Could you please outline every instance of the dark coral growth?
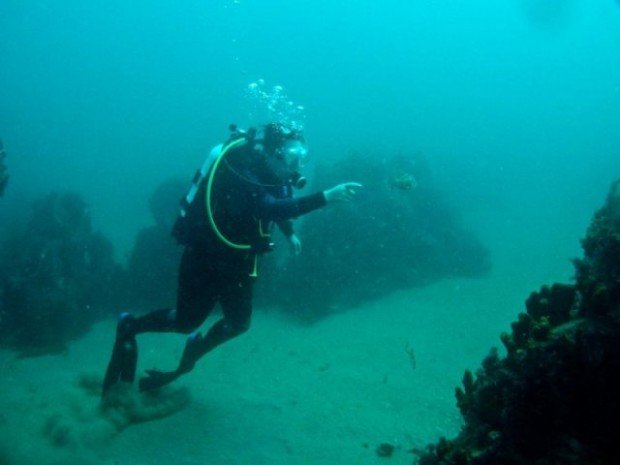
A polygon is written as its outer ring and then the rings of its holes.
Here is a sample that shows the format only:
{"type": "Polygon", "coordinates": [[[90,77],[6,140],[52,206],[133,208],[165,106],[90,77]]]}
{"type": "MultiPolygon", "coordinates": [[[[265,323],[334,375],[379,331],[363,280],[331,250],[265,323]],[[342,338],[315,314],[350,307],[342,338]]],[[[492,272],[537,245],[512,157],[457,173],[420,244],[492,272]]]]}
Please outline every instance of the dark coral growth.
{"type": "Polygon", "coordinates": [[[620,411],[620,182],[615,182],[603,208],[597,212],[583,242],[584,258],[576,262],[576,282],[575,286],[555,284],[531,295],[526,303],[527,312],[519,315],[518,320],[512,324],[512,332],[502,334],[501,339],[506,349],[506,357],[500,357],[495,349],[491,352],[475,375],[468,371],[464,375],[462,388],[456,388],[457,403],[465,422],[462,432],[453,440],[442,439],[420,456],[419,463],[423,465],[572,464],[620,464],[620,431],[617,426],[620,411]]]}
{"type": "MultiPolygon", "coordinates": [[[[399,289],[425,285],[442,278],[454,276],[476,276],[485,273],[491,267],[487,250],[474,236],[464,228],[456,212],[442,194],[434,186],[429,167],[422,155],[400,156],[383,159],[353,154],[335,165],[318,167],[317,176],[323,187],[337,184],[343,180],[359,181],[364,187],[353,202],[328,208],[304,218],[298,227],[304,253],[293,259],[280,258],[279,267],[267,262],[262,268],[263,280],[260,284],[268,289],[264,294],[270,305],[274,303],[309,320],[382,296],[399,289]]],[[[271,255],[266,261],[276,262],[271,255]]]]}
{"type": "Polygon", "coordinates": [[[585,259],[576,261],[577,279],[577,285],[584,298],[582,309],[583,316],[608,315],[618,317],[620,294],[620,260],[617,259],[620,255],[620,181],[615,181],[608,195],[605,207],[596,213],[593,221],[588,230],[588,234],[582,242],[585,254],[585,259]]]}
{"type": "Polygon", "coordinates": [[[6,167],[4,161],[6,157],[6,152],[5,152],[2,140],[0,138],[0,196],[2,196],[8,183],[9,178],[6,167]]]}
{"type": "Polygon", "coordinates": [[[105,309],[113,308],[119,297],[123,271],[113,262],[113,246],[101,235],[93,231],[87,206],[80,196],[70,193],[53,193],[35,202],[29,221],[23,225],[16,224],[0,248],[0,342],[2,346],[13,348],[28,354],[62,350],[69,340],[81,334],[95,321],[103,316],[105,309]]]}

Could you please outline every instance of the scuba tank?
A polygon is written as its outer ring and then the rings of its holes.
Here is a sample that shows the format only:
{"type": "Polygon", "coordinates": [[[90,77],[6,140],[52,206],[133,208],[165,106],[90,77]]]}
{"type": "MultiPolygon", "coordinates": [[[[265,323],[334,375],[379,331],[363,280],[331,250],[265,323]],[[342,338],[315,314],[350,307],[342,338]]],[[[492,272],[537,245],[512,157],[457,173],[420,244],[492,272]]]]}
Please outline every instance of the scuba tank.
{"type": "Polygon", "coordinates": [[[181,199],[179,211],[175,222],[172,229],[172,235],[180,245],[188,245],[194,235],[196,227],[195,222],[191,219],[190,210],[200,187],[209,172],[215,161],[221,154],[223,144],[217,144],[210,152],[203,163],[200,169],[197,170],[191,182],[190,188],[186,195],[181,199]]]}
{"type": "MultiPolygon", "coordinates": [[[[228,140],[225,144],[219,144],[212,148],[202,165],[196,172],[191,182],[191,185],[186,195],[181,199],[179,211],[171,233],[172,235],[180,245],[189,245],[204,232],[205,223],[204,218],[200,217],[199,207],[200,199],[195,199],[202,186],[209,183],[213,176],[209,176],[217,166],[228,150],[232,148],[243,144],[253,136],[253,130],[245,131],[238,129],[236,125],[232,124],[229,127],[231,134],[228,140]]],[[[208,225],[217,230],[213,223],[212,215],[208,212],[208,225]]]]}

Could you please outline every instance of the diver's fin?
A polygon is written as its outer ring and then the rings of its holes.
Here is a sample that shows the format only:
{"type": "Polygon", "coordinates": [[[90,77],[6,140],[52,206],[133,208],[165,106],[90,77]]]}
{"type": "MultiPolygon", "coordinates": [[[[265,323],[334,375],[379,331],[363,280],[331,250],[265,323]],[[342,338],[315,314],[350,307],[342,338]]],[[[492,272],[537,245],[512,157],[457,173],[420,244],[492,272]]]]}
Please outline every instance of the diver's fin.
{"type": "Polygon", "coordinates": [[[105,396],[108,391],[112,386],[120,381],[130,383],[134,381],[136,372],[138,352],[136,339],[131,327],[133,326],[134,317],[127,313],[124,313],[119,316],[116,338],[113,349],[111,358],[107,368],[102,387],[102,396],[105,396]]]}
{"type": "Polygon", "coordinates": [[[180,375],[179,371],[174,371],[166,372],[155,370],[146,370],[147,376],[140,379],[139,382],[139,391],[149,391],[158,389],[168,384],[177,379],[180,375]]]}

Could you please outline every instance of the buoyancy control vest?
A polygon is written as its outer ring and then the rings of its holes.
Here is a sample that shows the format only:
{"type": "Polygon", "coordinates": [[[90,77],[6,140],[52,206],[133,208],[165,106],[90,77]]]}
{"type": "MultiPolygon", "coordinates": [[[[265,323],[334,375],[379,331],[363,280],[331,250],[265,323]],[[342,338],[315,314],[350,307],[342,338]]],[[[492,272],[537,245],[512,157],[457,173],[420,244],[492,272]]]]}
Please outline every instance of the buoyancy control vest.
{"type": "Polygon", "coordinates": [[[235,177],[236,184],[240,180],[247,185],[251,185],[252,181],[243,177],[232,168],[227,158],[233,153],[251,157],[252,147],[245,147],[248,143],[253,142],[253,132],[236,131],[236,127],[231,137],[226,143],[214,147],[206,158],[201,167],[195,174],[187,194],[183,197],[178,215],[172,230],[172,234],[180,245],[190,245],[204,242],[210,238],[213,249],[222,249],[222,246],[230,250],[245,252],[249,256],[255,256],[270,250],[273,246],[270,236],[263,228],[262,222],[259,218],[241,216],[236,219],[237,224],[220,224],[216,216],[213,198],[222,193],[218,192],[219,187],[214,188],[216,175],[227,175],[235,177]],[[245,233],[245,237],[233,237],[237,228],[245,233]]]}

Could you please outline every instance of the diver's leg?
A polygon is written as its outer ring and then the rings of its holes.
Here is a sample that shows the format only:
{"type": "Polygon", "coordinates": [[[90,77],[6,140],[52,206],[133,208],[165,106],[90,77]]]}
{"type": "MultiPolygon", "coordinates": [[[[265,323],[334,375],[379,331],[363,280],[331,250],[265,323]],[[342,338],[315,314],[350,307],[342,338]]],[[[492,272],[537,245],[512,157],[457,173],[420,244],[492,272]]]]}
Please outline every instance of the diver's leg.
{"type": "Polygon", "coordinates": [[[128,313],[124,313],[119,316],[115,341],[113,348],[112,355],[105,374],[102,389],[104,397],[112,385],[121,381],[130,383],[134,381],[138,355],[136,335],[145,332],[181,332],[188,333],[195,328],[193,324],[199,325],[207,316],[202,310],[204,303],[195,289],[196,285],[195,276],[199,273],[200,257],[188,246],[183,253],[179,269],[177,306],[181,309],[181,319],[176,309],[163,309],[154,311],[137,318],[128,313]]]}
{"type": "Polygon", "coordinates": [[[252,309],[252,281],[250,277],[231,280],[222,291],[220,301],[224,316],[212,326],[203,338],[199,333],[194,333],[189,337],[177,371],[181,374],[186,373],[192,370],[197,360],[221,344],[247,331],[250,325],[252,309]]]}
{"type": "MultiPolygon", "coordinates": [[[[192,370],[198,360],[217,346],[245,332],[249,327],[252,309],[252,281],[250,277],[234,278],[229,277],[225,284],[219,281],[220,295],[220,302],[222,306],[224,317],[213,325],[203,338],[198,332],[193,333],[188,337],[182,357],[178,367],[175,371],[163,372],[151,370],[147,372],[148,377],[140,379],[140,389],[144,391],[159,388],[173,381],[182,375],[192,370]]],[[[217,282],[214,277],[212,283],[217,282]]]]}
{"type": "MultiPolygon", "coordinates": [[[[211,266],[207,257],[198,253],[195,258],[199,259],[200,266],[188,266],[180,275],[177,299],[177,310],[175,314],[174,322],[176,331],[186,333],[190,333],[201,325],[216,305],[219,294],[219,288],[218,271],[211,266]]],[[[169,372],[164,372],[157,370],[147,370],[147,377],[141,378],[139,382],[140,390],[150,390],[158,388],[172,381],[182,374],[177,370],[169,372]]],[[[185,349],[200,337],[199,333],[192,333],[188,339],[185,349]]]]}
{"type": "Polygon", "coordinates": [[[172,332],[189,333],[201,325],[216,302],[215,296],[210,295],[205,286],[209,279],[207,259],[205,253],[188,245],[185,249],[181,259],[179,270],[177,286],[177,309],[167,309],[157,310],[136,319],[134,326],[136,334],[147,332],[172,332]]]}
{"type": "Polygon", "coordinates": [[[219,291],[218,271],[214,266],[207,254],[203,251],[192,249],[186,259],[179,275],[177,298],[177,308],[175,316],[175,327],[178,332],[188,334],[195,330],[202,325],[217,303],[219,291]]]}
{"type": "Polygon", "coordinates": [[[102,390],[104,397],[111,386],[121,381],[133,384],[137,367],[138,349],[136,335],[146,332],[171,332],[178,331],[176,324],[176,311],[172,309],[160,309],[137,318],[128,313],[123,313],[119,316],[116,335],[111,358],[107,368],[103,383],[102,390]]]}
{"type": "Polygon", "coordinates": [[[249,328],[252,309],[252,280],[248,277],[230,279],[222,288],[220,299],[223,312],[223,318],[216,322],[203,337],[198,333],[192,333],[188,339],[177,371],[177,377],[192,370],[197,360],[221,344],[245,332],[249,328]]]}

